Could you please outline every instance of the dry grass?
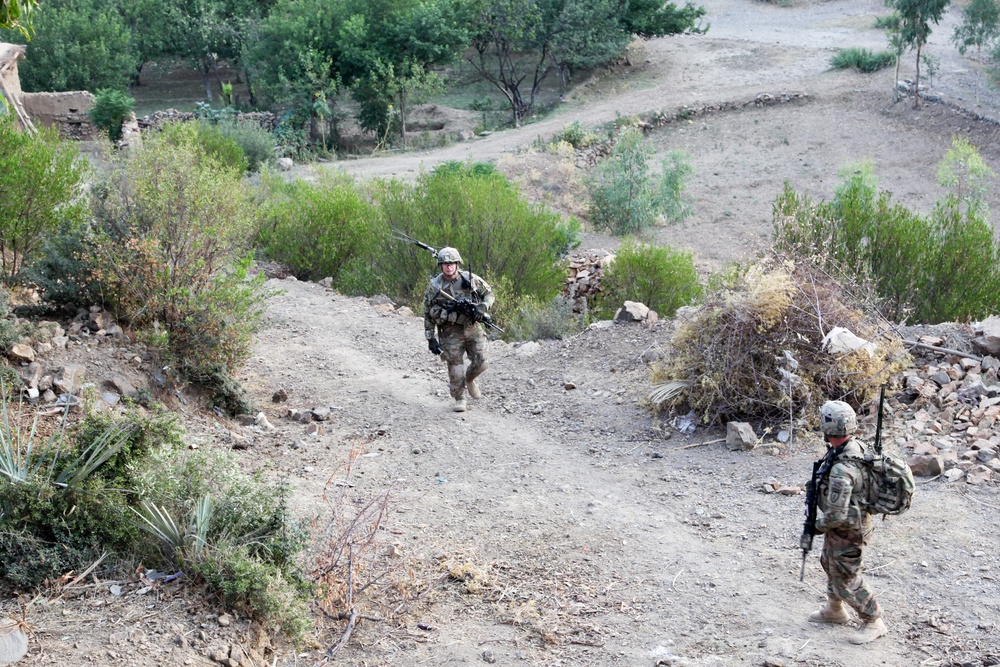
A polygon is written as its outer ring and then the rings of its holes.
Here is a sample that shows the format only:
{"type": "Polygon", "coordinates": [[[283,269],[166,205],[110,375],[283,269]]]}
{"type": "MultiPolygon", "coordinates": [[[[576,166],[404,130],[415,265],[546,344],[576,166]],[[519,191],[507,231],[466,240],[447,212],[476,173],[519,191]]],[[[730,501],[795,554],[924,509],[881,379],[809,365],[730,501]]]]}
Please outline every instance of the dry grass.
{"type": "Polygon", "coordinates": [[[670,354],[654,370],[653,380],[664,389],[652,399],[657,407],[696,411],[705,423],[733,420],[773,423],[787,421],[791,411],[797,421],[812,422],[822,401],[839,398],[859,407],[877,395],[878,387],[906,366],[905,348],[890,326],[876,311],[824,272],[807,263],[771,257],[731,276],[724,287],[716,290],[693,316],[677,325],[670,354]],[[873,344],[871,353],[864,348],[834,355],[824,347],[824,337],[835,327],[843,327],[873,344]]]}
{"type": "Polygon", "coordinates": [[[551,208],[563,214],[580,217],[586,214],[589,199],[582,178],[583,172],[577,168],[575,153],[572,146],[565,142],[549,144],[543,151],[535,150],[501,156],[497,162],[497,169],[520,187],[529,201],[546,204],[551,208]]]}

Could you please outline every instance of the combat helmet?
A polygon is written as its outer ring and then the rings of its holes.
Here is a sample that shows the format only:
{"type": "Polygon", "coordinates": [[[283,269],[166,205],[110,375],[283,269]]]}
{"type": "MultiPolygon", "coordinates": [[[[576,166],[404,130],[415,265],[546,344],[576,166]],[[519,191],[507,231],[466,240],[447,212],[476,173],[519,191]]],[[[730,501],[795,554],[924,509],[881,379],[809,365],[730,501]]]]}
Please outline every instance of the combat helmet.
{"type": "Polygon", "coordinates": [[[848,437],[854,434],[858,429],[856,413],[850,405],[842,401],[827,401],[820,407],[821,421],[821,430],[825,435],[833,437],[848,437]]]}
{"type": "Polygon", "coordinates": [[[436,255],[438,264],[449,263],[457,263],[461,265],[463,261],[457,249],[450,247],[444,247],[437,251],[436,255]]]}

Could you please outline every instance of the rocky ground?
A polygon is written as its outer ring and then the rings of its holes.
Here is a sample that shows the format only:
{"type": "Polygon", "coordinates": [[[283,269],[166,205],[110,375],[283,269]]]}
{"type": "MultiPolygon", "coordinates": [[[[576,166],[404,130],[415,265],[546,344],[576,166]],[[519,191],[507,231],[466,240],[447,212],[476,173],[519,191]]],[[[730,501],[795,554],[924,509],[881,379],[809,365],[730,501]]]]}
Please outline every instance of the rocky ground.
{"type": "MultiPolygon", "coordinates": [[[[483,398],[464,414],[451,413],[444,365],[425,351],[420,318],[383,301],[345,297],[318,285],[282,279],[243,381],[275,430],[228,421],[171,397],[194,446],[234,448],[247,467],[295,484],[294,507],[318,529],[306,565],[317,563],[327,549],[321,530],[373,506],[386,509],[368,571],[384,574],[347,646],[328,662],[323,655],[342,638],[345,622],[322,619],[304,646],[288,646],[269,628],[253,628],[238,614],[224,614],[182,577],[166,585],[127,572],[114,581],[85,579],[72,587],[43,592],[23,611],[19,600],[5,600],[4,611],[22,617],[32,632],[26,665],[315,665],[645,665],[833,667],[988,665],[1000,664],[997,511],[997,476],[968,474],[996,460],[997,425],[984,426],[995,391],[968,393],[977,378],[990,387],[989,367],[962,355],[925,352],[893,401],[886,441],[954,473],[921,477],[912,510],[880,524],[866,560],[892,633],[866,648],[849,645],[850,628],[812,626],[804,619],[822,600],[824,581],[815,550],[807,560],[805,582],[798,582],[803,498],[798,492],[823,446],[815,433],[798,433],[790,444],[766,437],[752,450],[730,451],[716,430],[682,434],[673,419],[654,417],[643,404],[650,387],[648,361],[669,345],[671,325],[596,325],[569,340],[523,344],[491,343],[491,368],[482,379],[483,398]],[[288,418],[288,409],[330,411],[328,420],[304,423],[288,418]],[[280,389],[288,400],[271,402],[280,389]]],[[[935,164],[957,132],[970,139],[993,166],[1000,164],[997,125],[974,117],[996,114],[991,92],[977,105],[969,91],[978,66],[950,51],[946,39],[957,16],[954,7],[931,41],[943,64],[935,87],[946,101],[915,110],[892,99],[891,72],[868,76],[825,69],[835,46],[882,46],[884,37],[870,26],[884,8],[873,0],[794,3],[791,7],[741,0],[709,0],[710,34],[645,43],[645,62],[583,85],[563,111],[532,125],[434,151],[336,165],[358,174],[409,177],[441,160],[526,155],[527,146],[575,119],[591,127],[622,114],[739,103],[740,109],[706,113],[649,134],[660,151],[684,147],[697,169],[689,188],[696,214],[681,225],[657,230],[657,240],[692,249],[705,271],[764,246],[770,232],[770,204],[786,179],[815,196],[830,196],[843,163],[870,157],[881,182],[910,205],[926,210],[938,195],[935,164]],[[796,104],[754,105],[761,93],[798,95],[796,104]]],[[[117,374],[139,387],[149,377],[135,361],[141,348],[81,334],[63,350],[57,346],[40,358],[41,378],[75,362],[99,385],[117,374]]],[[[973,353],[967,328],[955,324],[943,330],[904,333],[939,337],[939,346],[973,353]]],[[[583,248],[613,247],[616,240],[590,233],[583,248]]],[[[528,180],[531,197],[551,197],[543,179],[528,180]]]]}

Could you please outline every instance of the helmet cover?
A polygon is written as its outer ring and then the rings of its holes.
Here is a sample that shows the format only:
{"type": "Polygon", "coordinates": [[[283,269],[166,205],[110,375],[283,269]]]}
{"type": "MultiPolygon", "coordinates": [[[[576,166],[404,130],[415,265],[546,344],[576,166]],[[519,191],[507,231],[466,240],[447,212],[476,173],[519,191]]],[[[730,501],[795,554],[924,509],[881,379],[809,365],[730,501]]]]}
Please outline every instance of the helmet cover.
{"type": "Polygon", "coordinates": [[[825,435],[833,437],[848,437],[854,434],[858,429],[856,413],[850,405],[842,401],[827,401],[820,407],[821,419],[821,430],[825,435]]]}
{"type": "Polygon", "coordinates": [[[436,255],[438,264],[449,263],[463,264],[463,261],[457,249],[450,247],[444,247],[437,251],[436,255]]]}

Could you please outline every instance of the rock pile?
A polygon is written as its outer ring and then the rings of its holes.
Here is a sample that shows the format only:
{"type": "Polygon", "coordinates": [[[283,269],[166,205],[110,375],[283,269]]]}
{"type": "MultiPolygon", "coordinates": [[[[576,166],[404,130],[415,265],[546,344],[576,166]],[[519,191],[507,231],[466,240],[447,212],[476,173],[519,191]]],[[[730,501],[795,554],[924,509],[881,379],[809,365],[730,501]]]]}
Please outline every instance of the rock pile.
{"type": "MultiPolygon", "coordinates": [[[[1000,361],[994,356],[976,357],[972,355],[942,354],[940,358],[903,372],[901,376],[902,394],[897,397],[901,414],[897,413],[896,424],[902,428],[900,450],[911,452],[909,463],[915,475],[929,477],[941,476],[948,481],[964,480],[971,485],[1000,480],[1000,384],[998,380],[1000,361]]],[[[940,345],[941,339],[922,337],[919,342],[926,345],[940,345]]]]}
{"type": "MultiPolygon", "coordinates": [[[[135,398],[139,392],[123,375],[115,374],[101,382],[101,386],[86,382],[86,367],[80,364],[67,364],[56,367],[46,367],[40,360],[54,350],[85,343],[100,343],[105,341],[128,342],[126,334],[107,311],[95,306],[88,309],[80,309],[76,317],[65,328],[57,322],[43,321],[32,324],[30,331],[11,347],[8,357],[20,377],[23,395],[31,404],[41,403],[41,414],[60,414],[68,407],[72,413],[82,409],[81,392],[88,387],[94,388],[98,399],[96,407],[106,409],[118,404],[122,397],[135,398]]],[[[18,320],[17,324],[24,325],[28,323],[18,320]]]]}
{"type": "Polygon", "coordinates": [[[584,251],[570,257],[563,293],[564,297],[572,303],[574,313],[582,313],[587,312],[588,300],[601,291],[601,275],[614,260],[615,255],[607,250],[599,249],[592,249],[584,251]]]}
{"type": "MultiPolygon", "coordinates": [[[[165,124],[171,122],[186,122],[197,120],[197,115],[193,112],[183,112],[173,109],[157,111],[138,119],[138,125],[141,130],[154,129],[159,129],[165,124]]],[[[269,112],[249,112],[234,114],[233,118],[237,122],[243,122],[256,124],[265,129],[273,132],[280,120],[276,114],[269,112]]]]}

